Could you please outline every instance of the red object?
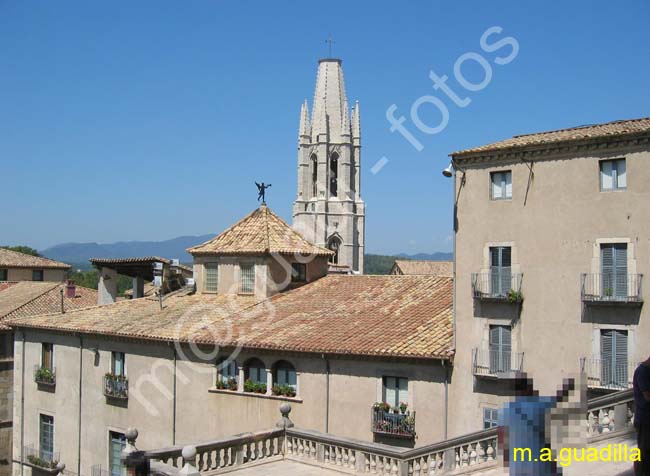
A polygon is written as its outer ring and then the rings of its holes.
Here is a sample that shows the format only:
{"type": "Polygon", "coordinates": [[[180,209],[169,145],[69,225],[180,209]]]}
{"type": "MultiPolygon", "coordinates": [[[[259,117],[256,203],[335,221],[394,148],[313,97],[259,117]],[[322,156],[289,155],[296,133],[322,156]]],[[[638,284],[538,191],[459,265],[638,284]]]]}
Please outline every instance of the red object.
{"type": "Polygon", "coordinates": [[[66,297],[69,298],[75,298],[76,296],[76,286],[74,282],[75,281],[69,280],[66,283],[66,297]]]}

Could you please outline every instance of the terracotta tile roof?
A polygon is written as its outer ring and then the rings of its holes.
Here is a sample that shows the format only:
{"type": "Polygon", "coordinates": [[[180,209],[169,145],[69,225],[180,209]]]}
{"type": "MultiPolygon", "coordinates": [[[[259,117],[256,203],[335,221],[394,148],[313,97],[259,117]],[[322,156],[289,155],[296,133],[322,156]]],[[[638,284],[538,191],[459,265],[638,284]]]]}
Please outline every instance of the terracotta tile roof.
{"type": "Polygon", "coordinates": [[[397,268],[401,274],[410,275],[431,275],[453,277],[453,261],[414,260],[395,260],[393,271],[397,268]]]}
{"type": "Polygon", "coordinates": [[[589,139],[629,135],[644,133],[650,133],[650,118],[641,118],[639,119],[621,120],[600,124],[590,125],[537,133],[518,135],[508,139],[481,146],[458,151],[449,155],[456,157],[470,154],[499,151],[508,149],[564,142],[581,141],[589,139]]]}
{"type": "Polygon", "coordinates": [[[314,245],[305,239],[265,205],[263,205],[216,237],[202,244],[189,248],[188,252],[194,255],[207,254],[211,255],[224,254],[230,255],[279,253],[284,254],[291,254],[298,253],[306,255],[329,255],[333,254],[330,250],[314,245]]]}
{"type": "Polygon", "coordinates": [[[42,257],[38,257],[2,248],[0,248],[0,268],[36,268],[59,269],[69,269],[71,266],[67,264],[42,257]]]}
{"type": "Polygon", "coordinates": [[[67,332],[71,331],[146,339],[190,341],[256,349],[283,350],[300,352],[423,358],[448,358],[452,340],[452,279],[447,277],[425,276],[363,276],[329,275],[314,282],[258,303],[252,299],[225,295],[189,295],[168,297],[161,312],[157,301],[147,298],[120,302],[54,316],[41,316],[13,321],[11,325],[49,329],[67,332]]]}
{"type": "MultiPolygon", "coordinates": [[[[18,282],[6,283],[12,285],[0,285],[0,330],[9,328],[3,323],[11,319],[51,313],[60,313],[61,305],[61,296],[60,291],[65,285],[61,283],[22,281],[18,282]]],[[[97,290],[76,286],[76,298],[64,298],[64,306],[67,311],[96,306],[98,297],[97,290]]]]}

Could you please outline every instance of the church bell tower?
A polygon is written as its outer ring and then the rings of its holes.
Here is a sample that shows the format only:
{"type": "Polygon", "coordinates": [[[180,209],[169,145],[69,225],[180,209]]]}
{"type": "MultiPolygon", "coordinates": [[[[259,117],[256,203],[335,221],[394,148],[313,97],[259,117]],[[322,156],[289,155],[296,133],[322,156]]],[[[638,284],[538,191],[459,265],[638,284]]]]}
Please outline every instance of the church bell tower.
{"type": "Polygon", "coordinates": [[[360,164],[360,110],[358,100],[350,111],[346,95],[341,59],[327,58],[319,61],[315,90],[310,118],[307,99],[301,107],[298,147],[298,191],[293,210],[293,227],[307,239],[318,245],[326,247],[336,252],[331,263],[341,266],[346,266],[355,273],[363,273],[365,238],[365,206],[361,197],[360,164]]]}

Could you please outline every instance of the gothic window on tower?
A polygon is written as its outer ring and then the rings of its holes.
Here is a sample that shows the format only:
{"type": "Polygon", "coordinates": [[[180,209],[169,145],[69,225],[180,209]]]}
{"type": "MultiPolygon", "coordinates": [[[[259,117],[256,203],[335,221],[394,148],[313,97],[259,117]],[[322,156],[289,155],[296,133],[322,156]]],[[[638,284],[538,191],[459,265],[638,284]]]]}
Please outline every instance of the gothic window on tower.
{"type": "Polygon", "coordinates": [[[312,169],[311,182],[312,192],[311,196],[316,198],[317,194],[317,179],[318,165],[317,156],[312,154],[311,159],[311,165],[312,169]]]}
{"type": "Polygon", "coordinates": [[[334,153],[330,159],[330,192],[332,197],[336,197],[337,195],[338,166],[338,158],[339,158],[338,154],[334,153]]]}
{"type": "Polygon", "coordinates": [[[330,262],[334,264],[338,264],[339,252],[341,241],[338,237],[334,236],[329,239],[327,244],[327,248],[335,253],[331,256],[330,261],[330,262]]]}

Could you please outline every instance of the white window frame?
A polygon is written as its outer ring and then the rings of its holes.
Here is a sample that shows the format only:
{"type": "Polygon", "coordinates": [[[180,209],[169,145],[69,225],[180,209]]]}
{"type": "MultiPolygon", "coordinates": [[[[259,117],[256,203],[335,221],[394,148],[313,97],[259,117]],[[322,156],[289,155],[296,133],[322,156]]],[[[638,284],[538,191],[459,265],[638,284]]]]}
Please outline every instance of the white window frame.
{"type": "Polygon", "coordinates": [[[55,419],[55,415],[51,413],[47,412],[39,411],[37,423],[38,427],[38,433],[37,431],[38,439],[38,456],[42,458],[42,452],[43,450],[41,446],[42,437],[42,431],[41,422],[43,416],[48,417],[52,419],[52,459],[54,459],[56,444],[56,439],[55,432],[56,434],[55,419]]]}
{"type": "Polygon", "coordinates": [[[502,200],[512,200],[512,170],[501,170],[497,171],[490,172],[490,199],[495,201],[502,200]],[[495,192],[494,187],[495,182],[494,180],[497,175],[502,177],[500,184],[501,196],[495,196],[495,192]],[[508,183],[508,176],[510,179],[508,183]],[[510,191],[508,196],[508,190],[510,191]],[[508,184],[509,184],[509,190],[508,188],[508,184]]]}
{"type": "MultiPolygon", "coordinates": [[[[108,446],[107,463],[108,475],[111,476],[111,443],[112,445],[111,435],[112,433],[124,436],[126,441],[125,433],[124,432],[112,429],[109,428],[108,433],[108,446]]],[[[123,465],[120,465],[122,469],[123,469],[123,465]]]]}
{"type": "Polygon", "coordinates": [[[381,382],[382,388],[382,401],[389,404],[392,407],[399,407],[400,403],[403,402],[410,404],[410,392],[410,380],[408,377],[393,375],[384,375],[381,382]],[[390,378],[395,379],[395,388],[396,402],[387,402],[386,394],[387,384],[387,379],[390,378]],[[399,382],[401,381],[406,381],[406,399],[399,396],[401,392],[399,382]]]}
{"type": "Polygon", "coordinates": [[[218,262],[215,261],[205,262],[203,266],[204,268],[204,274],[203,291],[206,293],[218,293],[220,267],[218,262]],[[208,268],[212,268],[216,269],[216,284],[215,289],[208,289],[208,268]]]}
{"type": "Polygon", "coordinates": [[[599,174],[600,192],[606,192],[622,190],[627,189],[627,163],[625,158],[617,158],[613,159],[599,160],[599,174]],[[612,182],[611,187],[605,187],[604,180],[606,176],[604,172],[604,167],[609,164],[611,164],[611,180],[612,182]],[[622,174],[623,180],[620,179],[621,175],[620,172],[623,167],[624,170],[622,174]],[[624,181],[623,185],[619,184],[624,181]]]}
{"type": "Polygon", "coordinates": [[[111,351],[110,364],[110,373],[114,375],[118,375],[116,374],[115,373],[115,358],[116,354],[121,354],[122,356],[122,372],[121,376],[122,376],[126,377],[127,373],[126,362],[126,354],[125,352],[115,351],[111,351]]]}
{"type": "Polygon", "coordinates": [[[244,262],[239,264],[239,294],[250,295],[255,294],[256,280],[256,264],[253,262],[244,262]],[[244,277],[243,268],[252,268],[253,277],[252,286],[250,290],[244,290],[244,277]]]}

